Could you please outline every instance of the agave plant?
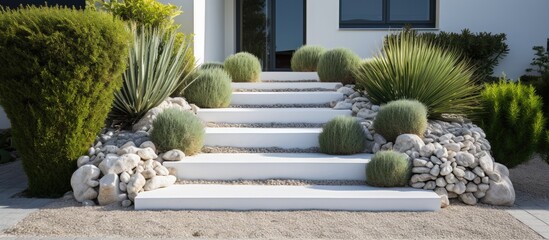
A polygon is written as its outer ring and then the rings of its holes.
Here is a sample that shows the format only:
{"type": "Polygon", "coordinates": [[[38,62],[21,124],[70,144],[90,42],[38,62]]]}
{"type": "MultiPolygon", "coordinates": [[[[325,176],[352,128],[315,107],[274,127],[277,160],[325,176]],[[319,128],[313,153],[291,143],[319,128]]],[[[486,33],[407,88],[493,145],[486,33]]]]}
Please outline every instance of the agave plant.
{"type": "Polygon", "coordinates": [[[474,69],[468,62],[460,61],[459,53],[446,48],[441,48],[428,39],[418,38],[413,34],[402,32],[399,38],[389,38],[382,51],[371,59],[363,63],[355,72],[358,87],[366,90],[371,100],[376,104],[382,104],[401,99],[415,99],[428,106],[429,116],[433,118],[439,118],[444,114],[472,115],[478,108],[478,103],[480,87],[474,84],[474,69]]]}
{"type": "Polygon", "coordinates": [[[191,84],[192,80],[181,81],[180,79],[193,75],[184,76],[186,67],[194,63],[186,61],[184,57],[190,49],[190,44],[184,43],[177,49],[175,49],[176,32],[171,30],[159,29],[148,27],[135,27],[131,27],[134,36],[134,40],[131,46],[128,61],[128,67],[123,76],[124,81],[123,86],[119,91],[115,93],[115,100],[110,114],[110,118],[124,123],[133,124],[146,114],[150,109],[158,105],[183,84],[191,84]]]}

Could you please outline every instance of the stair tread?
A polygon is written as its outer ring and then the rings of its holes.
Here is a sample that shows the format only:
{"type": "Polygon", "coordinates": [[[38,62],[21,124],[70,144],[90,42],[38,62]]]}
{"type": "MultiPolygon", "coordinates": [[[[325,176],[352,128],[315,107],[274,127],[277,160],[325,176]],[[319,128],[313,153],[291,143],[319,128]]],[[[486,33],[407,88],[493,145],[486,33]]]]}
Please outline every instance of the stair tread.
{"type": "Polygon", "coordinates": [[[245,134],[255,133],[260,134],[285,134],[308,133],[322,133],[322,128],[224,128],[220,128],[205,128],[206,134],[224,133],[245,134]]]}

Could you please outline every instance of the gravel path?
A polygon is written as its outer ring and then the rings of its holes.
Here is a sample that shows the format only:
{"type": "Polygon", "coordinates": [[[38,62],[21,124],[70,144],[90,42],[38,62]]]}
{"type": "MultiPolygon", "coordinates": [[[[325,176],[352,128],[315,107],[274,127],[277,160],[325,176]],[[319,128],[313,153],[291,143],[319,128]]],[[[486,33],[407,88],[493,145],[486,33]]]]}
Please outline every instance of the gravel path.
{"type": "Polygon", "coordinates": [[[542,239],[537,234],[501,209],[484,205],[476,206],[466,206],[455,202],[449,207],[438,212],[357,212],[331,211],[164,211],[135,211],[114,205],[103,207],[82,207],[72,199],[62,199],[30,215],[11,229],[7,230],[6,234],[21,236],[79,237],[84,236],[99,238],[105,237],[154,238],[174,238],[178,239],[195,238],[228,239],[228,238],[251,239],[263,238],[271,239],[444,239],[542,239]]]}
{"type": "Polygon", "coordinates": [[[336,91],[336,89],[316,88],[294,89],[296,88],[288,88],[286,89],[234,89],[233,92],[332,92],[336,91]]]}
{"type": "Polygon", "coordinates": [[[241,185],[287,185],[294,186],[317,185],[363,185],[365,181],[337,180],[304,180],[282,179],[269,179],[267,180],[247,180],[225,181],[199,180],[181,180],[176,183],[181,184],[218,184],[241,185]]]}
{"type": "Polygon", "coordinates": [[[230,128],[321,128],[325,125],[321,123],[318,124],[310,123],[266,123],[246,124],[224,123],[210,123],[206,123],[207,127],[213,128],[217,127],[230,128]]]}
{"type": "Polygon", "coordinates": [[[539,155],[535,155],[531,160],[512,169],[510,169],[510,178],[516,191],[519,191],[527,194],[531,197],[541,199],[549,199],[549,164],[543,161],[539,155]]]}
{"type": "Polygon", "coordinates": [[[315,153],[320,152],[320,148],[294,149],[287,149],[272,147],[274,148],[247,148],[227,147],[202,147],[202,153],[315,153]]]}
{"type": "Polygon", "coordinates": [[[286,80],[288,81],[282,80],[263,80],[260,82],[276,82],[274,83],[279,82],[292,82],[290,83],[295,82],[319,82],[319,80],[310,79],[308,80],[301,80],[297,81],[293,80],[286,80]]]}
{"type": "Polygon", "coordinates": [[[285,104],[265,105],[230,105],[229,108],[331,108],[331,107],[330,103],[327,103],[323,104],[285,104]]]}

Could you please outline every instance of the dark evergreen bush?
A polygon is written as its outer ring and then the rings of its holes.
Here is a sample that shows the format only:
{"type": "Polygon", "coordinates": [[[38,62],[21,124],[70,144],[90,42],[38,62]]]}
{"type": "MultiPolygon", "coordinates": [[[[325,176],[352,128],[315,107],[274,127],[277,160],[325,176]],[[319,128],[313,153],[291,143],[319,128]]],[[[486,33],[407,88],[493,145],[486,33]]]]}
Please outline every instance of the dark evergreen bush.
{"type": "Polygon", "coordinates": [[[76,166],[76,159],[85,152],[93,142],[96,135],[104,125],[107,114],[112,105],[115,90],[119,89],[122,83],[121,73],[125,68],[128,46],[131,39],[122,22],[114,19],[111,15],[98,12],[56,8],[33,8],[8,11],[0,14],[0,80],[0,103],[5,110],[12,125],[13,140],[16,148],[21,155],[24,168],[29,180],[29,195],[41,197],[53,197],[60,196],[71,189],[70,178],[76,166]]]}

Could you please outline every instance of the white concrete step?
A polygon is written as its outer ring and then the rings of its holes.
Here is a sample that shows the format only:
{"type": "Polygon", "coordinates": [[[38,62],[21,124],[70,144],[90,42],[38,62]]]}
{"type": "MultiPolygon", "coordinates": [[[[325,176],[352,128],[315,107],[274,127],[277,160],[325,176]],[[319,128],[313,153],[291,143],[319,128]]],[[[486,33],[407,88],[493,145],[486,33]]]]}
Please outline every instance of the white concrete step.
{"type": "Polygon", "coordinates": [[[201,154],[184,158],[184,160],[175,162],[164,161],[164,166],[175,168],[179,179],[192,180],[235,180],[244,179],[248,180],[267,179],[290,179],[313,180],[351,180],[366,181],[366,166],[372,156],[371,154],[360,154],[345,156],[337,156],[318,153],[238,153],[225,154],[219,153],[217,154],[201,154]]]}
{"type": "Polygon", "coordinates": [[[222,109],[199,109],[197,112],[198,117],[207,122],[226,123],[325,123],[337,116],[343,115],[346,116],[352,116],[352,110],[335,110],[331,108],[224,108],[222,109]]]}
{"type": "Polygon", "coordinates": [[[264,105],[287,104],[323,104],[328,103],[332,101],[338,101],[344,99],[344,94],[337,92],[330,92],[319,92],[233,92],[232,96],[231,105],[264,105]]]}
{"type": "Polygon", "coordinates": [[[253,90],[251,89],[260,90],[270,90],[291,89],[322,89],[337,90],[338,86],[341,86],[341,83],[333,82],[255,82],[253,83],[232,83],[233,89],[238,89],[253,90]]]}
{"type": "Polygon", "coordinates": [[[317,73],[315,72],[262,72],[261,75],[261,80],[264,81],[302,81],[306,80],[308,81],[312,80],[319,81],[319,77],[317,73]]]}
{"type": "Polygon", "coordinates": [[[321,185],[299,186],[237,185],[174,185],[166,188],[140,193],[135,200],[135,210],[142,210],[334,210],[357,211],[436,211],[440,209],[440,197],[431,190],[420,190],[409,188],[377,188],[366,186],[329,186],[321,185]]]}
{"type": "Polygon", "coordinates": [[[204,144],[206,146],[248,147],[276,147],[289,149],[290,148],[306,148],[317,147],[319,146],[318,137],[322,130],[321,128],[206,128],[204,144]]]}

